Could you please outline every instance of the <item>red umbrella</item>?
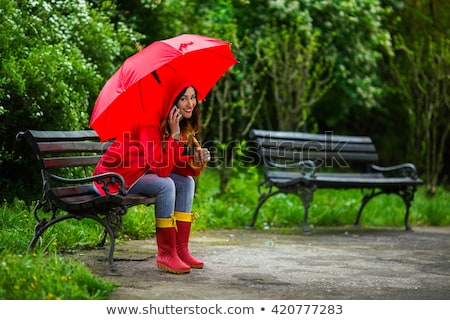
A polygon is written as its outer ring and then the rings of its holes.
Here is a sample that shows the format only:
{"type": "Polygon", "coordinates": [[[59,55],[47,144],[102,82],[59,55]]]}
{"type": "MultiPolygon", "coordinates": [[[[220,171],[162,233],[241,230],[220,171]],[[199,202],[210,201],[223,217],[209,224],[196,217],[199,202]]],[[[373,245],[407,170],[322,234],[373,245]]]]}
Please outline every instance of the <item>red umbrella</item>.
{"type": "Polygon", "coordinates": [[[179,92],[172,92],[180,89],[180,84],[187,84],[194,85],[197,90],[199,101],[204,99],[210,90],[227,70],[237,62],[231,51],[229,42],[194,34],[185,34],[176,37],[155,42],[127,59],[111,78],[107,82],[99,94],[91,116],[90,125],[98,134],[102,140],[106,140],[117,137],[130,130],[137,122],[149,122],[153,121],[160,123],[167,115],[170,109],[168,98],[179,92]]]}

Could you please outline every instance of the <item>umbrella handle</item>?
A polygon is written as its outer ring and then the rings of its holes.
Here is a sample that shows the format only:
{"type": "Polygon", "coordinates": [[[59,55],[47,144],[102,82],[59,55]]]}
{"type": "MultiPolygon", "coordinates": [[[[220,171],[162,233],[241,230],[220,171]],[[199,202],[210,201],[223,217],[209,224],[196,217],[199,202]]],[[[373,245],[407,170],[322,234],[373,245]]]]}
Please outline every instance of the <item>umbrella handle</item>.
{"type": "MultiPolygon", "coordinates": [[[[194,169],[196,171],[201,171],[206,168],[207,164],[207,162],[205,162],[201,165],[199,166],[195,165],[193,159],[190,159],[188,162],[192,169],[194,169]]],[[[193,135],[193,144],[194,144],[196,148],[201,148],[201,146],[197,139],[193,135]]]]}

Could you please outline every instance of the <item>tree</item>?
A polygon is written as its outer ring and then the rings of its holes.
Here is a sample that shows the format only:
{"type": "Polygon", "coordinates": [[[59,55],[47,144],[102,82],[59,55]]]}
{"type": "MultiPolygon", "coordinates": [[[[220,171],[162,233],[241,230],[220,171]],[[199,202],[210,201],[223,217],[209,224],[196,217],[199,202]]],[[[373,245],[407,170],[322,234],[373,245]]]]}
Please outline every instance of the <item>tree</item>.
{"type": "Polygon", "coordinates": [[[449,132],[450,128],[448,121],[450,117],[450,23],[448,17],[450,10],[450,3],[437,0],[405,0],[401,5],[396,7],[394,18],[389,27],[395,35],[394,39],[395,55],[390,59],[387,69],[391,73],[386,78],[391,87],[396,89],[391,94],[400,97],[400,103],[405,110],[408,127],[407,138],[409,142],[407,150],[409,155],[419,167],[419,171],[425,172],[427,191],[433,195],[438,184],[446,181],[445,165],[448,169],[449,132]]]}
{"type": "Polygon", "coordinates": [[[409,152],[414,156],[414,162],[423,164],[426,174],[426,185],[429,193],[434,195],[438,183],[438,179],[444,164],[444,154],[450,130],[449,122],[450,116],[450,39],[443,37],[435,41],[430,38],[424,43],[418,41],[414,43],[412,49],[408,48],[400,38],[397,39],[397,61],[392,63],[392,70],[399,85],[399,90],[404,100],[405,106],[408,110],[410,127],[414,130],[410,138],[409,152]],[[406,63],[409,72],[404,72],[406,63]]]}
{"type": "Polygon", "coordinates": [[[22,144],[16,144],[15,135],[20,131],[28,129],[56,129],[74,130],[88,127],[89,116],[98,93],[104,82],[116,69],[120,61],[134,49],[132,41],[133,33],[123,26],[110,24],[108,13],[115,8],[105,5],[93,11],[84,0],[68,1],[46,0],[24,1],[0,0],[2,19],[0,26],[0,42],[2,46],[0,52],[0,122],[1,150],[0,161],[1,173],[1,193],[6,197],[30,192],[30,186],[39,187],[37,173],[34,166],[34,161],[22,144]],[[129,41],[129,51],[123,50],[125,41],[129,41]]]}
{"type": "Polygon", "coordinates": [[[261,37],[266,40],[257,44],[257,55],[263,62],[265,68],[263,72],[270,77],[270,90],[273,97],[273,106],[265,105],[272,110],[266,113],[275,113],[278,128],[294,131],[301,130],[308,131],[307,122],[310,118],[311,109],[331,87],[333,83],[332,79],[335,56],[330,49],[318,42],[319,33],[313,30],[310,25],[306,25],[298,16],[292,24],[279,26],[267,26],[266,35],[261,37]],[[277,37],[269,36],[276,33],[277,37]]]}
{"type": "Polygon", "coordinates": [[[248,37],[244,37],[240,42],[237,38],[233,43],[233,47],[236,52],[239,62],[220,82],[211,92],[208,107],[204,112],[205,118],[203,125],[203,131],[206,137],[211,137],[210,143],[215,158],[212,164],[218,170],[220,179],[219,187],[221,194],[225,193],[234,169],[238,169],[234,164],[242,158],[243,152],[247,148],[246,143],[248,133],[258,116],[263,105],[267,89],[267,83],[265,79],[265,73],[260,72],[264,64],[261,57],[249,55],[243,48],[247,47],[252,40],[248,37]]]}

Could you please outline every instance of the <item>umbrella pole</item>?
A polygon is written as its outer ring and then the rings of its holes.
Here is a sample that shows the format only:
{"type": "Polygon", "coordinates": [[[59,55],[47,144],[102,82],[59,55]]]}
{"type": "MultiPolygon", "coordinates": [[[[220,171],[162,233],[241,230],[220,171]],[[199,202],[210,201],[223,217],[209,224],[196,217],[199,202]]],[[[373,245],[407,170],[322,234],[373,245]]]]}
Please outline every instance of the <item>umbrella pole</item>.
{"type": "Polygon", "coordinates": [[[201,146],[195,136],[193,136],[193,144],[194,144],[196,148],[201,148],[201,146]]]}
{"type": "Polygon", "coordinates": [[[138,51],[138,52],[142,51],[142,48],[137,40],[135,40],[135,46],[138,51]]]}

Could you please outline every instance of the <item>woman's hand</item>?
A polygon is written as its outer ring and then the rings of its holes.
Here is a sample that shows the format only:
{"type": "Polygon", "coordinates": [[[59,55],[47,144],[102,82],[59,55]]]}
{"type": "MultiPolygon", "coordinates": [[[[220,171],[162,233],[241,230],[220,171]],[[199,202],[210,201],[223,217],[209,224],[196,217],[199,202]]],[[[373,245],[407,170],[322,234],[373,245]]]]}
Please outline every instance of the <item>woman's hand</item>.
{"type": "Polygon", "coordinates": [[[179,112],[177,107],[175,106],[174,106],[169,113],[168,119],[168,123],[169,125],[172,138],[178,141],[180,138],[180,126],[179,124],[183,117],[182,116],[179,112]]]}
{"type": "Polygon", "coordinates": [[[194,163],[197,165],[201,165],[211,160],[211,158],[209,150],[206,148],[202,148],[198,147],[200,148],[196,148],[194,155],[194,163]]]}

